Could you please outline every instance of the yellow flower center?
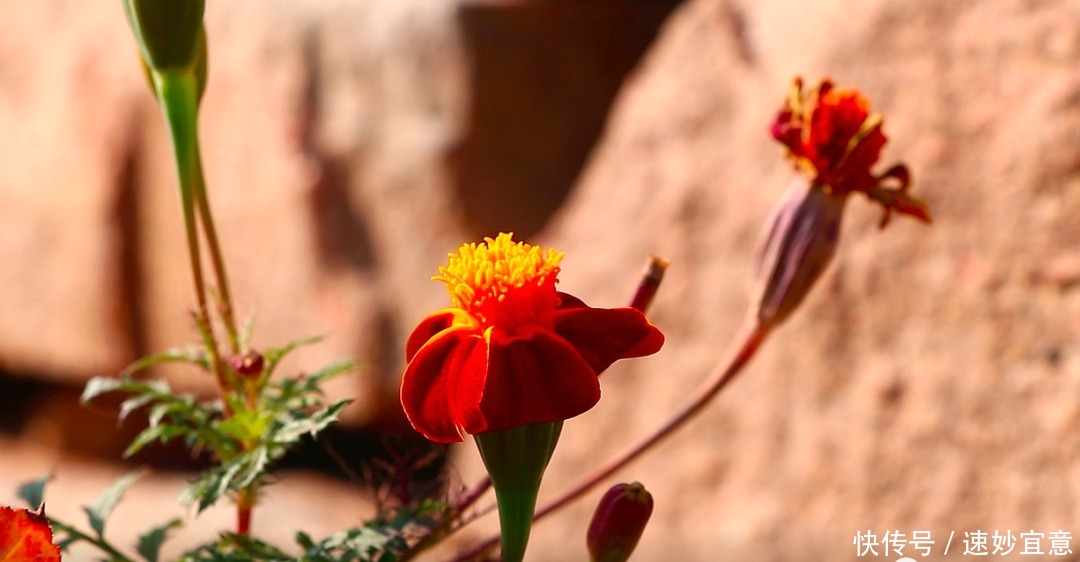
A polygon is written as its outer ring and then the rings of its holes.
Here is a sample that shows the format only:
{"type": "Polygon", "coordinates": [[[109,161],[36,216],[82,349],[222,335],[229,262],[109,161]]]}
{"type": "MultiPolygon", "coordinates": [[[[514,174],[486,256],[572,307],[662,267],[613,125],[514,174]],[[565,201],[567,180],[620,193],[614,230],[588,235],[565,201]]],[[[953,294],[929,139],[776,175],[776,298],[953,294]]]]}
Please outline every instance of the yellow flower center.
{"type": "Polygon", "coordinates": [[[512,234],[501,233],[495,238],[487,238],[481,243],[463,244],[456,253],[450,254],[448,265],[439,268],[439,273],[432,279],[445,283],[453,306],[468,312],[485,324],[495,323],[500,318],[515,324],[528,319],[543,309],[554,305],[554,287],[563,253],[549,249],[545,252],[540,247],[512,241],[512,234]],[[515,294],[521,295],[507,303],[507,297],[515,294]]]}

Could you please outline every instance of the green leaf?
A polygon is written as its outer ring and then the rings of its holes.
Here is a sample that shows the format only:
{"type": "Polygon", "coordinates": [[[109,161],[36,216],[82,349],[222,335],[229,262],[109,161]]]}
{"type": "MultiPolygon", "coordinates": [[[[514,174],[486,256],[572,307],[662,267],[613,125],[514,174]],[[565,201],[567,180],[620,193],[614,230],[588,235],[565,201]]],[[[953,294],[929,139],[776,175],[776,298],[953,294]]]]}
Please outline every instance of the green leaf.
{"type": "Polygon", "coordinates": [[[121,405],[118,417],[118,422],[123,422],[130,413],[152,402],[158,398],[155,394],[149,393],[137,395],[124,401],[121,405]]]}
{"type": "Polygon", "coordinates": [[[337,402],[310,415],[297,418],[286,423],[274,433],[273,442],[280,444],[289,445],[298,441],[301,437],[308,435],[315,437],[321,431],[337,420],[344,409],[354,401],[350,399],[346,399],[337,402]]]}
{"type": "Polygon", "coordinates": [[[265,372],[268,374],[272,373],[274,369],[277,365],[284,357],[297,348],[314,344],[320,342],[325,336],[312,336],[295,340],[281,347],[268,349],[263,354],[266,366],[265,372]]]}
{"type": "Polygon", "coordinates": [[[295,540],[298,545],[305,550],[309,550],[315,547],[315,543],[307,533],[300,531],[295,535],[295,540]]]}
{"type": "Polygon", "coordinates": [[[144,447],[156,441],[162,443],[166,443],[174,438],[183,435],[190,430],[186,428],[169,424],[161,424],[148,427],[139,433],[126,450],[122,453],[123,458],[128,458],[135,454],[144,447]]]}
{"type": "Polygon", "coordinates": [[[44,490],[45,486],[52,478],[51,472],[45,474],[42,478],[25,483],[19,486],[17,493],[18,497],[24,501],[32,510],[37,510],[44,502],[44,490]]]}
{"type": "Polygon", "coordinates": [[[90,507],[84,507],[91,527],[96,533],[98,538],[103,538],[104,524],[128,488],[137,480],[145,474],[145,470],[140,469],[121,477],[101,492],[90,507]]]}
{"type": "Polygon", "coordinates": [[[190,345],[180,348],[174,348],[138,359],[123,370],[121,376],[128,377],[138,372],[157,365],[165,363],[179,362],[191,364],[199,367],[206,371],[210,371],[209,361],[206,352],[201,346],[190,345]]]}
{"type": "Polygon", "coordinates": [[[309,376],[307,380],[308,385],[317,389],[318,385],[325,381],[353,370],[357,367],[354,361],[348,360],[343,360],[331,364],[317,371],[309,376]]]}
{"type": "Polygon", "coordinates": [[[180,528],[183,522],[179,519],[174,519],[166,523],[152,528],[140,535],[137,546],[137,552],[148,562],[157,562],[161,546],[167,538],[168,532],[173,529],[180,528]]]}
{"type": "Polygon", "coordinates": [[[232,417],[215,424],[216,431],[234,438],[240,441],[250,443],[259,440],[265,432],[271,421],[271,417],[268,412],[253,410],[242,410],[235,413],[232,417]]]}
{"type": "Polygon", "coordinates": [[[181,501],[186,505],[196,504],[198,514],[216,503],[229,489],[237,474],[243,468],[242,461],[235,460],[222,466],[217,467],[205,472],[197,479],[186,486],[181,494],[181,501]]]}
{"type": "Polygon", "coordinates": [[[80,402],[85,405],[98,396],[120,389],[123,385],[123,380],[112,377],[94,377],[88,381],[80,398],[80,402]]]}

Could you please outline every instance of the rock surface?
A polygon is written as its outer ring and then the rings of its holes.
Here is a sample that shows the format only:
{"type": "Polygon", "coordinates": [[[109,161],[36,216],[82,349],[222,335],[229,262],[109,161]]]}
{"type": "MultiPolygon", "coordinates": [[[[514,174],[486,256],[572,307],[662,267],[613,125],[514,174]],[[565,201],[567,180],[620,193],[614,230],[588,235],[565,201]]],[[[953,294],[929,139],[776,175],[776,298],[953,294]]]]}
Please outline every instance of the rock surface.
{"type": "MultiPolygon", "coordinates": [[[[605,395],[599,407],[567,425],[544,487],[548,496],[579,478],[585,469],[654,427],[703,380],[746,314],[754,243],[765,217],[793,175],[766,129],[796,73],[813,82],[825,75],[863,90],[886,117],[882,169],[900,159],[912,166],[916,193],[928,202],[936,219],[931,228],[901,218],[879,233],[879,210],[859,199],[849,204],[839,256],[799,312],[767,341],[762,352],[706,413],[643,461],[620,472],[616,480],[644,482],[656,499],[656,511],[635,558],[642,560],[857,560],[853,539],[857,531],[932,531],[936,559],[955,531],[949,556],[961,556],[965,531],[1043,532],[1042,551],[1050,552],[1049,532],[1080,530],[1077,448],[1080,444],[1080,294],[1077,290],[1080,231],[1080,5],[1074,2],[908,3],[692,0],[669,20],[658,42],[620,97],[598,150],[546,240],[568,253],[560,287],[600,306],[627,302],[648,253],[673,261],[651,316],[669,338],[659,355],[617,366],[604,375],[605,395]]],[[[564,560],[556,545],[581,535],[599,488],[583,503],[535,529],[535,560],[564,560]]]]}

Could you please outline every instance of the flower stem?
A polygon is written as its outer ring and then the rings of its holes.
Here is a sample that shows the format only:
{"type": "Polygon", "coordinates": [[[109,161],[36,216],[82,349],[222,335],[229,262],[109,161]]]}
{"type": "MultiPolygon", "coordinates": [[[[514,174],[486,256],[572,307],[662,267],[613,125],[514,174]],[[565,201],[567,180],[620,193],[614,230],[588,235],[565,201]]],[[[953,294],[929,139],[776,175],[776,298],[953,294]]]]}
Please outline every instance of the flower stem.
{"type": "Polygon", "coordinates": [[[502,489],[496,488],[501,533],[502,557],[503,562],[521,562],[524,558],[529,536],[539,488],[535,487],[531,489],[502,489]]]}
{"type": "Polygon", "coordinates": [[[197,134],[198,86],[196,78],[193,74],[181,71],[153,72],[154,84],[170,134],[178,177],[188,253],[193,276],[196,302],[195,320],[206,349],[210,365],[227,410],[229,389],[208,314],[206,287],[201,260],[197,228],[196,201],[202,180],[197,134]]]}
{"type": "Polygon", "coordinates": [[[57,531],[61,531],[75,538],[92,544],[110,556],[109,560],[116,562],[131,562],[131,559],[102,538],[96,538],[81,531],[70,525],[58,521],[50,517],[49,520],[50,525],[57,531]]]}
{"type": "Polygon", "coordinates": [[[236,324],[226,268],[210,207],[205,185],[197,136],[195,142],[193,160],[194,173],[193,184],[193,194],[197,210],[209,251],[219,294],[219,312],[229,341],[231,352],[235,355],[240,353],[238,331],[236,324]]]}
{"type": "MultiPolygon", "coordinates": [[[[539,520],[576,499],[607,478],[636,459],[698,414],[748,363],[767,336],[769,329],[759,324],[754,316],[749,316],[731,348],[709,377],[698,389],[691,400],[671,416],[651,434],[597,468],[576,485],[551,502],[544,506],[535,513],[534,522],[539,520]]],[[[490,538],[471,550],[453,559],[453,562],[460,562],[474,559],[499,544],[499,536],[490,538]]]]}
{"type": "Polygon", "coordinates": [[[253,509],[255,502],[256,494],[254,486],[242,489],[238,494],[236,499],[237,507],[237,534],[241,536],[249,536],[250,532],[253,509]]]}

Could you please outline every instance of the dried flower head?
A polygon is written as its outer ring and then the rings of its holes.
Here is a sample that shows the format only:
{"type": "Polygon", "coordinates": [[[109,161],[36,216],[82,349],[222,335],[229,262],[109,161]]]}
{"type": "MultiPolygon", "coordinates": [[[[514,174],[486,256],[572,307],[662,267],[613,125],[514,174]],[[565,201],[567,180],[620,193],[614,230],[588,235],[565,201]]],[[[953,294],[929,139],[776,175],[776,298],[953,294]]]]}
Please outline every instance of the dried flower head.
{"type": "Polygon", "coordinates": [[[783,321],[798,307],[833,257],[839,240],[843,213],[849,193],[861,192],[884,207],[881,228],[887,224],[893,211],[930,223],[930,215],[925,203],[909,195],[910,175],[904,164],[894,165],[881,175],[874,175],[871,170],[886,142],[880,115],[869,112],[869,101],[858,90],[834,88],[828,79],[809,92],[804,92],[801,79],[797,78],[789,95],[771,128],[772,135],[786,147],[788,155],[801,175],[775,209],[766,224],[757,254],[755,273],[757,284],[755,307],[758,321],[767,327],[783,321]]]}
{"type": "Polygon", "coordinates": [[[881,227],[886,225],[893,210],[930,223],[930,215],[925,203],[909,195],[910,173],[904,164],[894,165],[881,175],[874,175],[871,170],[887,140],[882,131],[883,118],[879,114],[869,112],[869,102],[857,89],[835,88],[830,80],[823,80],[814,90],[804,91],[801,78],[796,78],[786,101],[771,127],[772,136],[784,145],[797,170],[803,173],[817,188],[829,193],[844,195],[855,191],[862,192],[882,205],[885,211],[881,227]],[[886,182],[895,182],[899,186],[887,187],[886,182]]]}

